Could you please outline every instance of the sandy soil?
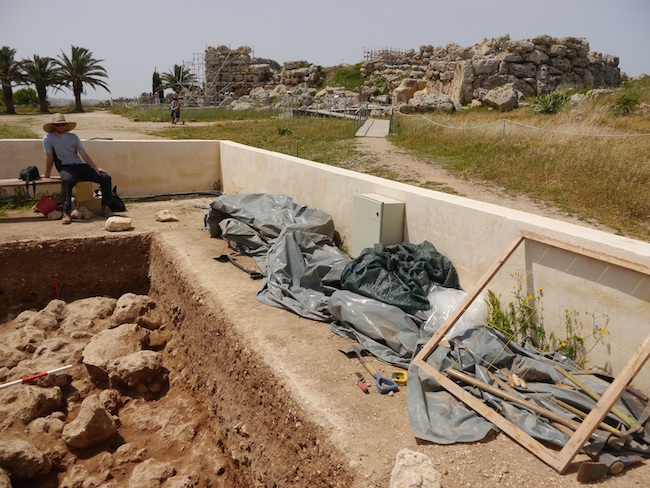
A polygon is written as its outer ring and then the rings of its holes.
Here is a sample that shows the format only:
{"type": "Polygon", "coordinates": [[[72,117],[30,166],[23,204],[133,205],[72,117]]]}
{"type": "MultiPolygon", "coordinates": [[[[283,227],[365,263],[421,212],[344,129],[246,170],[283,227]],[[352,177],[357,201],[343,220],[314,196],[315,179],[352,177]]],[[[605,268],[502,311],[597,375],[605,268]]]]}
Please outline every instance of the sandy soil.
{"type": "MultiPolygon", "coordinates": [[[[262,455],[269,469],[272,463],[284,463],[301,474],[289,484],[295,486],[337,485],[351,472],[355,481],[349,486],[362,487],[388,486],[396,453],[403,447],[427,454],[443,477],[443,486],[580,486],[575,477],[577,466],[572,466],[567,474],[561,476],[505,435],[494,435],[479,443],[442,446],[419,442],[412,436],[408,422],[406,388],[394,395],[363,394],[356,385],[356,373],[364,371],[357,359],[348,359],[337,350],[351,343],[329,332],[327,325],[300,318],[288,312],[260,304],[254,297],[259,283],[227,263],[216,263],[211,257],[227,251],[225,243],[208,237],[203,227],[203,217],[212,198],[200,198],[130,204],[126,214],[134,219],[134,232],[151,232],[158,236],[170,256],[170,283],[189,288],[182,295],[190,298],[185,308],[199,307],[194,326],[186,331],[188,368],[196,368],[187,377],[187,389],[205,401],[212,399],[204,393],[218,386],[200,371],[208,361],[216,364],[208,371],[225,374],[227,386],[241,403],[225,411],[239,410],[239,415],[220,413],[220,430],[236,458],[245,451],[251,470],[255,467],[255,455],[262,455]],[[272,447],[268,423],[278,437],[305,429],[310,440],[304,451],[289,456],[283,450],[253,445],[267,439],[272,447]],[[324,463],[344,459],[344,463],[328,471],[323,470],[309,448],[314,442],[327,450],[319,461],[324,463]],[[179,222],[160,223],[155,220],[155,213],[165,208],[179,217],[179,222]],[[227,349],[220,353],[220,341],[226,339],[211,331],[210,325],[216,316],[222,333],[234,334],[222,345],[227,349]],[[339,468],[341,479],[318,479],[315,472],[325,477],[339,468]],[[272,415],[281,406],[286,413],[280,417],[272,415]],[[251,415],[258,403],[264,414],[251,415]],[[314,461],[314,471],[308,477],[310,459],[314,461]],[[200,356],[204,350],[213,352],[211,357],[200,356]],[[272,395],[271,409],[267,396],[272,395]]],[[[363,150],[373,154],[369,164],[390,164],[430,181],[440,182],[462,195],[536,213],[561,218],[561,213],[543,205],[457,180],[434,168],[406,157],[383,139],[358,141],[363,150]]],[[[0,242],[106,236],[102,218],[66,226],[24,210],[0,219],[0,242]]],[[[109,137],[116,139],[153,139],[146,132],[163,125],[134,123],[108,114],[92,113],[67,117],[80,123],[76,131],[82,138],[109,137]]],[[[647,464],[601,482],[602,486],[645,486],[650,472],[647,464]]],[[[370,363],[383,375],[390,376],[392,368],[373,359],[370,363]]],[[[30,121],[38,129],[50,116],[30,121]]],[[[154,283],[155,291],[164,299],[163,284],[154,283]]],[[[245,266],[253,266],[252,260],[241,258],[245,266]]],[[[206,404],[207,411],[217,407],[206,404]]]]}

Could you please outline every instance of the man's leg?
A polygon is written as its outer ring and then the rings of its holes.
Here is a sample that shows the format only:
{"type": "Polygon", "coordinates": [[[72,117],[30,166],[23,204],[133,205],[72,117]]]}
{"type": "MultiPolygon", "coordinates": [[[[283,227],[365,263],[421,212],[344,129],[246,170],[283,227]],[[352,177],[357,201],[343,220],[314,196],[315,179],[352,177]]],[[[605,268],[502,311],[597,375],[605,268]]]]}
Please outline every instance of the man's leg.
{"type": "Polygon", "coordinates": [[[104,216],[111,216],[110,205],[112,201],[112,181],[110,175],[102,171],[99,176],[90,166],[84,165],[79,168],[78,181],[90,181],[99,184],[102,192],[102,208],[104,216]]]}
{"type": "Polygon", "coordinates": [[[104,213],[107,217],[112,215],[112,211],[110,210],[110,206],[112,202],[112,180],[110,176],[105,172],[101,172],[99,178],[99,182],[102,193],[102,206],[104,213]]]}
{"type": "Polygon", "coordinates": [[[68,225],[71,221],[70,216],[72,208],[71,200],[72,196],[72,190],[78,181],[73,166],[63,165],[60,172],[61,180],[61,191],[63,202],[63,223],[68,225]]]}

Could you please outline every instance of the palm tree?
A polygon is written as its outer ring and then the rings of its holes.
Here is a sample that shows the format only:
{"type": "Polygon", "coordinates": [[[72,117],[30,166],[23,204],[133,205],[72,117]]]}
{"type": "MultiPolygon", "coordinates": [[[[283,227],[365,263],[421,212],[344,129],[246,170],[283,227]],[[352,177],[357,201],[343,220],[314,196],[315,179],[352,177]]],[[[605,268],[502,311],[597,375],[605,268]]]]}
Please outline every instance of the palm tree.
{"type": "Polygon", "coordinates": [[[5,105],[7,114],[16,114],[13,99],[13,89],[12,84],[22,82],[22,73],[20,63],[14,60],[16,50],[12,49],[7,46],[3,46],[0,50],[0,82],[2,86],[3,98],[5,105]]]}
{"type": "Polygon", "coordinates": [[[81,96],[85,84],[89,85],[94,88],[98,86],[111,93],[105,81],[101,79],[107,77],[106,70],[99,64],[102,60],[93,59],[92,52],[85,48],[79,47],[71,45],[71,55],[69,58],[63,51],[57,62],[60,67],[64,86],[72,88],[75,99],[75,112],[84,112],[81,102],[81,96]]]}
{"type": "Polygon", "coordinates": [[[172,70],[166,73],[163,73],[161,77],[164,84],[164,88],[171,88],[175,93],[180,94],[182,88],[190,88],[197,78],[192,74],[188,68],[175,64],[172,70]]]}
{"type": "Polygon", "coordinates": [[[21,66],[24,72],[24,81],[34,84],[39,100],[40,112],[45,113],[49,112],[47,101],[47,88],[52,85],[58,91],[63,83],[61,76],[60,68],[53,58],[34,55],[32,59],[22,59],[21,66]]]}

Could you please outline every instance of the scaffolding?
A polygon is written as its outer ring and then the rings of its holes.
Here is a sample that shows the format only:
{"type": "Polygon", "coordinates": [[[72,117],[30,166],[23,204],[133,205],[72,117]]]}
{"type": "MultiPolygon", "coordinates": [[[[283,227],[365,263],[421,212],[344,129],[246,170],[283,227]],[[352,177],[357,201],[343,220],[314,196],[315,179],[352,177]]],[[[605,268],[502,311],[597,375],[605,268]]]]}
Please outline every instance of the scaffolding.
{"type": "Polygon", "coordinates": [[[192,76],[192,82],[182,86],[181,95],[185,106],[217,106],[229,98],[235,98],[249,94],[251,90],[257,86],[263,86],[272,80],[273,73],[268,65],[263,64],[257,65],[253,64],[253,49],[247,46],[241,46],[235,49],[222,45],[215,47],[208,46],[203,53],[194,53],[191,61],[184,61],[183,66],[192,76]]]}
{"type": "Polygon", "coordinates": [[[364,62],[372,61],[381,60],[385,62],[395,62],[404,56],[404,50],[391,48],[364,48],[364,62]]]}

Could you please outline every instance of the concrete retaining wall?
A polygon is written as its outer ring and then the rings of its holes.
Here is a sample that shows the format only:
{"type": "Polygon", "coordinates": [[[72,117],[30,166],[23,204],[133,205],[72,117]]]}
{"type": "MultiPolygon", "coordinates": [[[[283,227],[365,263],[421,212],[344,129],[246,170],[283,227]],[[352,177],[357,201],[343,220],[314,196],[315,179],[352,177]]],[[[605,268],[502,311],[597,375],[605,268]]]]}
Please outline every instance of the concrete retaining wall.
{"type": "MultiPolygon", "coordinates": [[[[558,323],[562,324],[562,310],[552,310],[552,304],[562,301],[581,311],[597,312],[600,302],[587,287],[601,272],[606,273],[610,264],[630,263],[636,271],[609,272],[606,283],[597,282],[606,297],[614,296],[618,304],[617,314],[635,314],[632,320],[619,319],[608,328],[612,344],[619,346],[615,355],[602,350],[615,371],[620,370],[643,337],[648,334],[647,319],[650,314],[650,287],[646,276],[650,271],[650,243],[611,234],[498,206],[407,185],[227,141],[86,141],[86,148],[98,164],[110,172],[123,196],[166,194],[211,189],[219,184],[225,193],[281,193],[290,195],[296,202],[320,208],[333,216],[336,229],[349,249],[352,233],[353,193],[375,193],[405,202],[404,241],[418,243],[427,240],[452,261],[458,272],[462,288],[470,291],[521,232],[526,231],[560,241],[577,250],[584,249],[604,259],[581,261],[579,273],[575,266],[567,281],[558,280],[545,290],[545,318],[554,313],[558,323]]],[[[43,168],[44,157],[40,141],[11,141],[0,141],[0,178],[15,177],[23,167],[33,163],[43,168]]],[[[566,272],[566,256],[558,256],[540,266],[532,245],[513,257],[524,271],[537,267],[537,276],[566,272]]],[[[511,276],[499,276],[489,287],[505,293],[513,288],[511,276]]],[[[524,293],[534,295],[539,282],[524,275],[524,293]]],[[[650,387],[650,377],[641,381],[650,387]]]]}
{"type": "MultiPolygon", "coordinates": [[[[190,192],[200,190],[211,190],[215,186],[220,184],[220,141],[124,141],[90,140],[82,143],[97,165],[105,170],[111,175],[120,195],[125,197],[190,192]]],[[[45,157],[41,140],[2,140],[0,144],[0,178],[15,178],[24,167],[35,164],[41,173],[45,170],[45,157]]],[[[48,191],[59,191],[55,187],[48,191]]],[[[51,172],[56,175],[56,168],[51,172]]]]}

